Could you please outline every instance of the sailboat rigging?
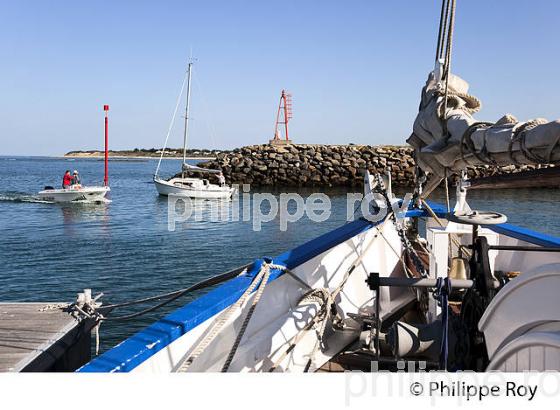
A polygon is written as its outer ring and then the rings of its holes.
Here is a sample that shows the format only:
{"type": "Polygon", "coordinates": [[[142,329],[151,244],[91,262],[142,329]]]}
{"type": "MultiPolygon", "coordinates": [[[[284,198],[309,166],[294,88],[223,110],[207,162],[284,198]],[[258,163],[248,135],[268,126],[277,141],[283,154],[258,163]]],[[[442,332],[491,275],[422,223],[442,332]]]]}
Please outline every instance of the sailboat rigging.
{"type": "MultiPolygon", "coordinates": [[[[173,195],[204,199],[230,199],[235,189],[225,184],[225,180],[220,170],[203,168],[191,165],[187,163],[187,151],[189,130],[191,92],[191,85],[193,61],[188,62],[186,92],[185,119],[183,137],[183,159],[181,167],[181,173],[167,180],[160,178],[158,174],[165,147],[163,148],[154,177],[154,183],[159,194],[164,196],[173,195]],[[217,183],[210,183],[209,176],[213,176],[217,181],[217,183]]],[[[178,103],[172,118],[172,122],[166,140],[166,144],[177,110],[184,86],[183,82],[183,87],[179,96],[178,103]]]]}

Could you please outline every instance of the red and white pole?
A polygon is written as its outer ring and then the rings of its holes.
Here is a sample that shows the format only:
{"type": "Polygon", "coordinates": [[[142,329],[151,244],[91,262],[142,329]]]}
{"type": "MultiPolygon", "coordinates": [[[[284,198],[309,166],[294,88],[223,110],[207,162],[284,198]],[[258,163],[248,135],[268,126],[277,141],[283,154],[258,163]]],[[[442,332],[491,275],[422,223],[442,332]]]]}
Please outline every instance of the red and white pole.
{"type": "Polygon", "coordinates": [[[105,116],[105,154],[104,161],[105,167],[104,182],[104,186],[108,186],[108,117],[109,105],[104,105],[103,110],[104,108],[105,116]]]}
{"type": "Polygon", "coordinates": [[[282,93],[281,98],[283,99],[284,107],[284,116],[285,134],[285,138],[287,142],[289,140],[288,129],[288,120],[289,122],[288,114],[288,110],[286,94],[285,90],[282,90],[282,93]]]}

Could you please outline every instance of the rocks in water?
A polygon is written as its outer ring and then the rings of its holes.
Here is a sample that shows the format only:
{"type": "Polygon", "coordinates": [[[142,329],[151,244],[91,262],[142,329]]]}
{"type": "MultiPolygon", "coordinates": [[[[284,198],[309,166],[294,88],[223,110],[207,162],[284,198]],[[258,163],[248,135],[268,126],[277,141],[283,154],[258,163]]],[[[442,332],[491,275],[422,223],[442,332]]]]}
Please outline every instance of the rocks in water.
{"type": "MultiPolygon", "coordinates": [[[[366,167],[372,173],[391,171],[393,185],[405,187],[414,186],[414,167],[413,148],[406,146],[333,145],[319,145],[297,144],[278,146],[264,144],[237,148],[230,152],[219,153],[215,159],[200,164],[201,167],[221,169],[229,184],[244,184],[249,183],[256,186],[354,186],[363,184],[363,171],[366,167]]],[[[511,165],[506,167],[496,168],[486,166],[468,169],[468,174],[471,179],[536,168],[528,165],[518,167],[511,165]]]]}

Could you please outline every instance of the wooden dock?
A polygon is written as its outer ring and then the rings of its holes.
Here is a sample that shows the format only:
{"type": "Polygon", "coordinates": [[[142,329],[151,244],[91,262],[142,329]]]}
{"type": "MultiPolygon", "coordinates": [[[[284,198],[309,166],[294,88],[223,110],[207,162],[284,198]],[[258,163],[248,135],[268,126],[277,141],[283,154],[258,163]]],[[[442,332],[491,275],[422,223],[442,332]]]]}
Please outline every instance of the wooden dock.
{"type": "Polygon", "coordinates": [[[76,318],[69,312],[59,307],[62,303],[0,303],[0,372],[51,371],[72,371],[91,360],[91,329],[95,324],[92,319],[80,320],[76,318]]]}

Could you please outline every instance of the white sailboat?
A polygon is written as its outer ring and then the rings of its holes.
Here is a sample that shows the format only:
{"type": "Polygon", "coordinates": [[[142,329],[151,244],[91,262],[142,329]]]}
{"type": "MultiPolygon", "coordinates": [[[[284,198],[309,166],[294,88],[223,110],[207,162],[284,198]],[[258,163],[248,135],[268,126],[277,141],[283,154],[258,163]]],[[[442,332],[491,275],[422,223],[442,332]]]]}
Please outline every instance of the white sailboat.
{"type": "Polygon", "coordinates": [[[184,134],[183,155],[183,159],[180,176],[176,176],[166,180],[162,178],[158,175],[160,165],[165,151],[165,146],[162,152],[158,164],[154,178],[154,183],[159,194],[164,196],[173,195],[204,199],[230,199],[235,189],[226,185],[220,170],[208,169],[187,164],[186,157],[189,127],[190,98],[191,90],[192,67],[193,63],[189,61],[187,75],[187,85],[184,134]],[[214,176],[218,180],[218,184],[210,183],[209,176],[214,176]]]}

